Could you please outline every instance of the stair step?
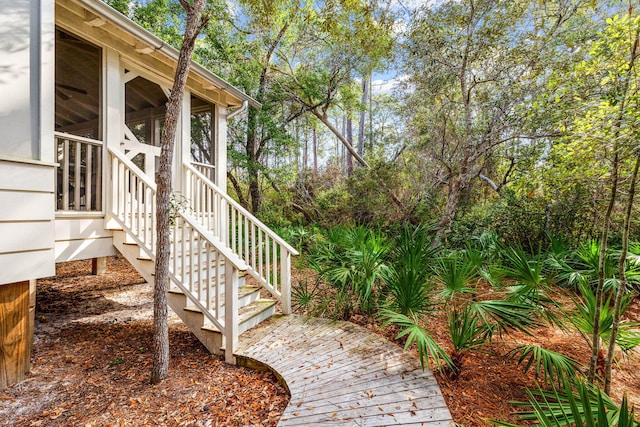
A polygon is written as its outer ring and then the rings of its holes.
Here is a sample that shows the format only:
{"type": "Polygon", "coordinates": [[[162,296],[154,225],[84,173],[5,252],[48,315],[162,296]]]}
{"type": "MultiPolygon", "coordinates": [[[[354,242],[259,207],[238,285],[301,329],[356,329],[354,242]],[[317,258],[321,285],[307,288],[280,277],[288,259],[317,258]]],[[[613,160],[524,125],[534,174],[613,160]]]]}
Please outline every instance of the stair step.
{"type": "MultiPolygon", "coordinates": [[[[193,305],[189,298],[175,286],[169,290],[169,304],[172,309],[207,348],[212,354],[221,352],[223,338],[220,332],[212,322],[210,313],[203,313],[193,305]]],[[[247,271],[238,272],[238,317],[237,334],[239,335],[275,314],[276,301],[269,299],[260,299],[260,287],[244,285],[247,271]]],[[[226,269],[224,259],[217,261],[211,253],[196,253],[196,245],[191,251],[191,245],[186,244],[184,253],[185,261],[185,281],[197,281],[199,277],[203,282],[207,276],[212,286],[219,286],[219,295],[221,301],[220,312],[217,316],[220,322],[224,323],[224,284],[226,269]],[[216,284],[219,272],[220,284],[216,284]],[[220,271],[216,271],[219,262],[220,271]],[[211,262],[207,262],[207,256],[211,262]]],[[[113,244],[122,254],[151,284],[154,280],[154,263],[151,257],[135,243],[135,239],[123,230],[119,230],[114,225],[113,236],[113,244]]],[[[182,269],[182,260],[177,265],[178,270],[182,269]]],[[[182,247],[178,244],[178,252],[182,252],[182,247]]],[[[169,266],[173,268],[173,259],[169,266]]],[[[180,271],[175,275],[180,277],[180,271]]],[[[215,287],[209,293],[215,292],[215,287]]]]}
{"type": "MultiPolygon", "coordinates": [[[[256,301],[259,297],[260,287],[246,285],[242,286],[238,289],[238,303],[240,307],[243,307],[250,304],[256,301]]],[[[187,306],[183,309],[194,312],[200,312],[200,308],[193,306],[187,306]]],[[[168,291],[174,294],[184,294],[180,289],[175,288],[168,291]]],[[[221,309],[224,310],[224,293],[222,292],[220,293],[221,305],[221,309]]]]}
{"type": "MultiPolygon", "coordinates": [[[[239,335],[272,316],[275,312],[275,308],[277,301],[269,299],[259,299],[251,304],[241,308],[238,311],[239,325],[239,329],[238,333],[239,335]]],[[[214,332],[220,333],[215,326],[207,324],[202,327],[202,329],[214,332]]]]}

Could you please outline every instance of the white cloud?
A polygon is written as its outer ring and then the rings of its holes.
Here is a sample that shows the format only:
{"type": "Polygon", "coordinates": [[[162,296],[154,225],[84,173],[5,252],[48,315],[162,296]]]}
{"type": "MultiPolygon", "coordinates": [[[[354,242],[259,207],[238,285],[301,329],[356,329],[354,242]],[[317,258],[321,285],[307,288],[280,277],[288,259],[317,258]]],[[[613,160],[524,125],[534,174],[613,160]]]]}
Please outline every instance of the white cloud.
{"type": "Polygon", "coordinates": [[[402,81],[407,79],[407,75],[401,75],[393,78],[387,79],[376,79],[372,81],[372,89],[373,95],[386,94],[391,94],[397,87],[402,81]]]}

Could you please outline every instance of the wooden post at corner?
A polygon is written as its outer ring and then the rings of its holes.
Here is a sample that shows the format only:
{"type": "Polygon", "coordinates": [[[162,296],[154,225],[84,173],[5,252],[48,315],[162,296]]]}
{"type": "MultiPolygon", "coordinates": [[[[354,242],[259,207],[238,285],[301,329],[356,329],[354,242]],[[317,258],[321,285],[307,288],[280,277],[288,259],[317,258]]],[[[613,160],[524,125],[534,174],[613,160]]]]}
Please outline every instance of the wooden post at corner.
{"type": "Polygon", "coordinates": [[[36,283],[32,280],[8,284],[0,284],[0,390],[27,378],[30,367],[30,357],[33,333],[32,316],[30,312],[31,293],[29,288],[36,283]]]}

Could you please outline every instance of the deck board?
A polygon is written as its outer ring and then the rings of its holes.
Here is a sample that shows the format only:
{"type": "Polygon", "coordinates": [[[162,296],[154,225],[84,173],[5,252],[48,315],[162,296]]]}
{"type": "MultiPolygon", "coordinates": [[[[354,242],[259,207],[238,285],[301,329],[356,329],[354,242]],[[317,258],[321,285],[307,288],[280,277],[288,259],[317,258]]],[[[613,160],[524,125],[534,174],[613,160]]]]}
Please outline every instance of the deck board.
{"type": "Polygon", "coordinates": [[[435,379],[429,370],[423,371],[415,358],[384,338],[352,323],[291,315],[273,317],[263,324],[241,335],[236,355],[253,360],[270,367],[286,382],[291,394],[291,399],[277,426],[331,426],[390,426],[394,425],[436,427],[450,427],[455,425],[435,379]]]}

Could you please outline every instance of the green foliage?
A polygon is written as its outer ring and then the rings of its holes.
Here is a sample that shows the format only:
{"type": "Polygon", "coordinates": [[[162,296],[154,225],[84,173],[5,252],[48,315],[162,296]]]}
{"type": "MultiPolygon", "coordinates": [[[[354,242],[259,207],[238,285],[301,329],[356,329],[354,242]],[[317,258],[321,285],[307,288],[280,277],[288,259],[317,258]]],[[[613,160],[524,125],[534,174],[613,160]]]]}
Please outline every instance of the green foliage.
{"type": "Polygon", "coordinates": [[[487,329],[490,337],[496,334],[501,335],[506,332],[514,330],[518,331],[531,335],[531,329],[540,326],[535,305],[504,300],[482,300],[471,302],[469,306],[471,311],[487,329]]]}
{"type": "MultiPolygon", "coordinates": [[[[565,379],[561,388],[554,387],[550,392],[540,389],[526,391],[529,396],[529,402],[514,402],[518,406],[529,406],[532,410],[519,412],[520,419],[524,421],[532,420],[537,421],[538,425],[549,427],[570,427],[576,425],[584,427],[636,427],[640,424],[636,421],[633,407],[629,409],[627,399],[625,394],[620,406],[616,405],[611,398],[602,392],[599,388],[581,381],[570,382],[565,379]]],[[[514,425],[502,422],[492,421],[496,425],[507,427],[515,427],[514,425]]]]}
{"type": "Polygon", "coordinates": [[[433,338],[428,331],[421,326],[416,320],[405,315],[389,310],[381,310],[379,316],[383,321],[383,326],[394,324],[400,328],[400,332],[396,337],[397,340],[406,337],[405,350],[409,348],[415,342],[417,348],[420,361],[423,369],[427,366],[428,358],[431,357],[439,368],[443,362],[450,367],[454,367],[454,363],[446,352],[433,338]]]}
{"type": "Polygon", "coordinates": [[[387,272],[386,255],[389,249],[388,242],[380,232],[375,232],[363,227],[335,227],[327,231],[326,240],[315,245],[309,257],[310,266],[319,273],[321,277],[338,290],[341,300],[345,303],[339,315],[343,317],[349,317],[354,303],[363,313],[370,313],[374,307],[374,298],[376,289],[387,272]]]}
{"type": "Polygon", "coordinates": [[[432,247],[432,242],[425,227],[413,228],[405,225],[396,238],[395,246],[391,254],[391,260],[387,271],[383,278],[386,287],[384,291],[389,293],[388,307],[397,312],[404,315],[415,315],[427,313],[434,309],[433,290],[428,281],[430,272],[429,265],[437,250],[432,247]]]}
{"type": "Polygon", "coordinates": [[[291,296],[292,308],[306,314],[315,298],[317,297],[319,290],[317,280],[310,286],[308,280],[303,280],[292,286],[291,291],[291,296]]]}
{"type": "MultiPolygon", "coordinates": [[[[579,287],[582,298],[573,301],[576,309],[571,315],[570,320],[579,331],[586,335],[592,335],[594,320],[597,305],[594,292],[591,287],[581,283],[579,287]]],[[[640,344],[640,322],[621,322],[619,326],[618,336],[615,343],[625,352],[631,350],[640,344]]],[[[610,292],[603,302],[600,307],[599,334],[600,338],[607,344],[611,335],[611,331],[613,324],[613,310],[612,295],[610,292]]],[[[621,314],[625,313],[631,302],[630,293],[623,297],[621,305],[621,314]]]]}
{"type": "Polygon", "coordinates": [[[445,257],[437,260],[433,268],[434,274],[434,279],[442,286],[441,295],[448,301],[458,294],[473,293],[474,289],[468,286],[470,281],[476,277],[476,273],[478,268],[476,264],[465,262],[465,259],[459,259],[456,257],[445,257]]]}
{"type": "Polygon", "coordinates": [[[507,353],[510,357],[517,358],[520,365],[524,364],[524,372],[528,372],[533,365],[535,368],[535,375],[537,380],[541,375],[545,382],[552,384],[556,381],[560,386],[567,379],[573,378],[579,370],[581,366],[579,362],[569,357],[536,345],[522,345],[507,353]]]}
{"type": "Polygon", "coordinates": [[[527,289],[539,289],[546,285],[547,281],[543,274],[544,260],[540,254],[533,257],[528,256],[521,247],[511,247],[503,246],[500,251],[502,262],[502,266],[497,269],[502,275],[511,280],[515,281],[517,285],[521,285],[527,289]]]}
{"type": "Polygon", "coordinates": [[[466,305],[461,309],[453,309],[448,312],[448,329],[454,348],[455,355],[468,350],[474,349],[486,343],[489,331],[486,325],[480,321],[470,305],[466,305]]]}

